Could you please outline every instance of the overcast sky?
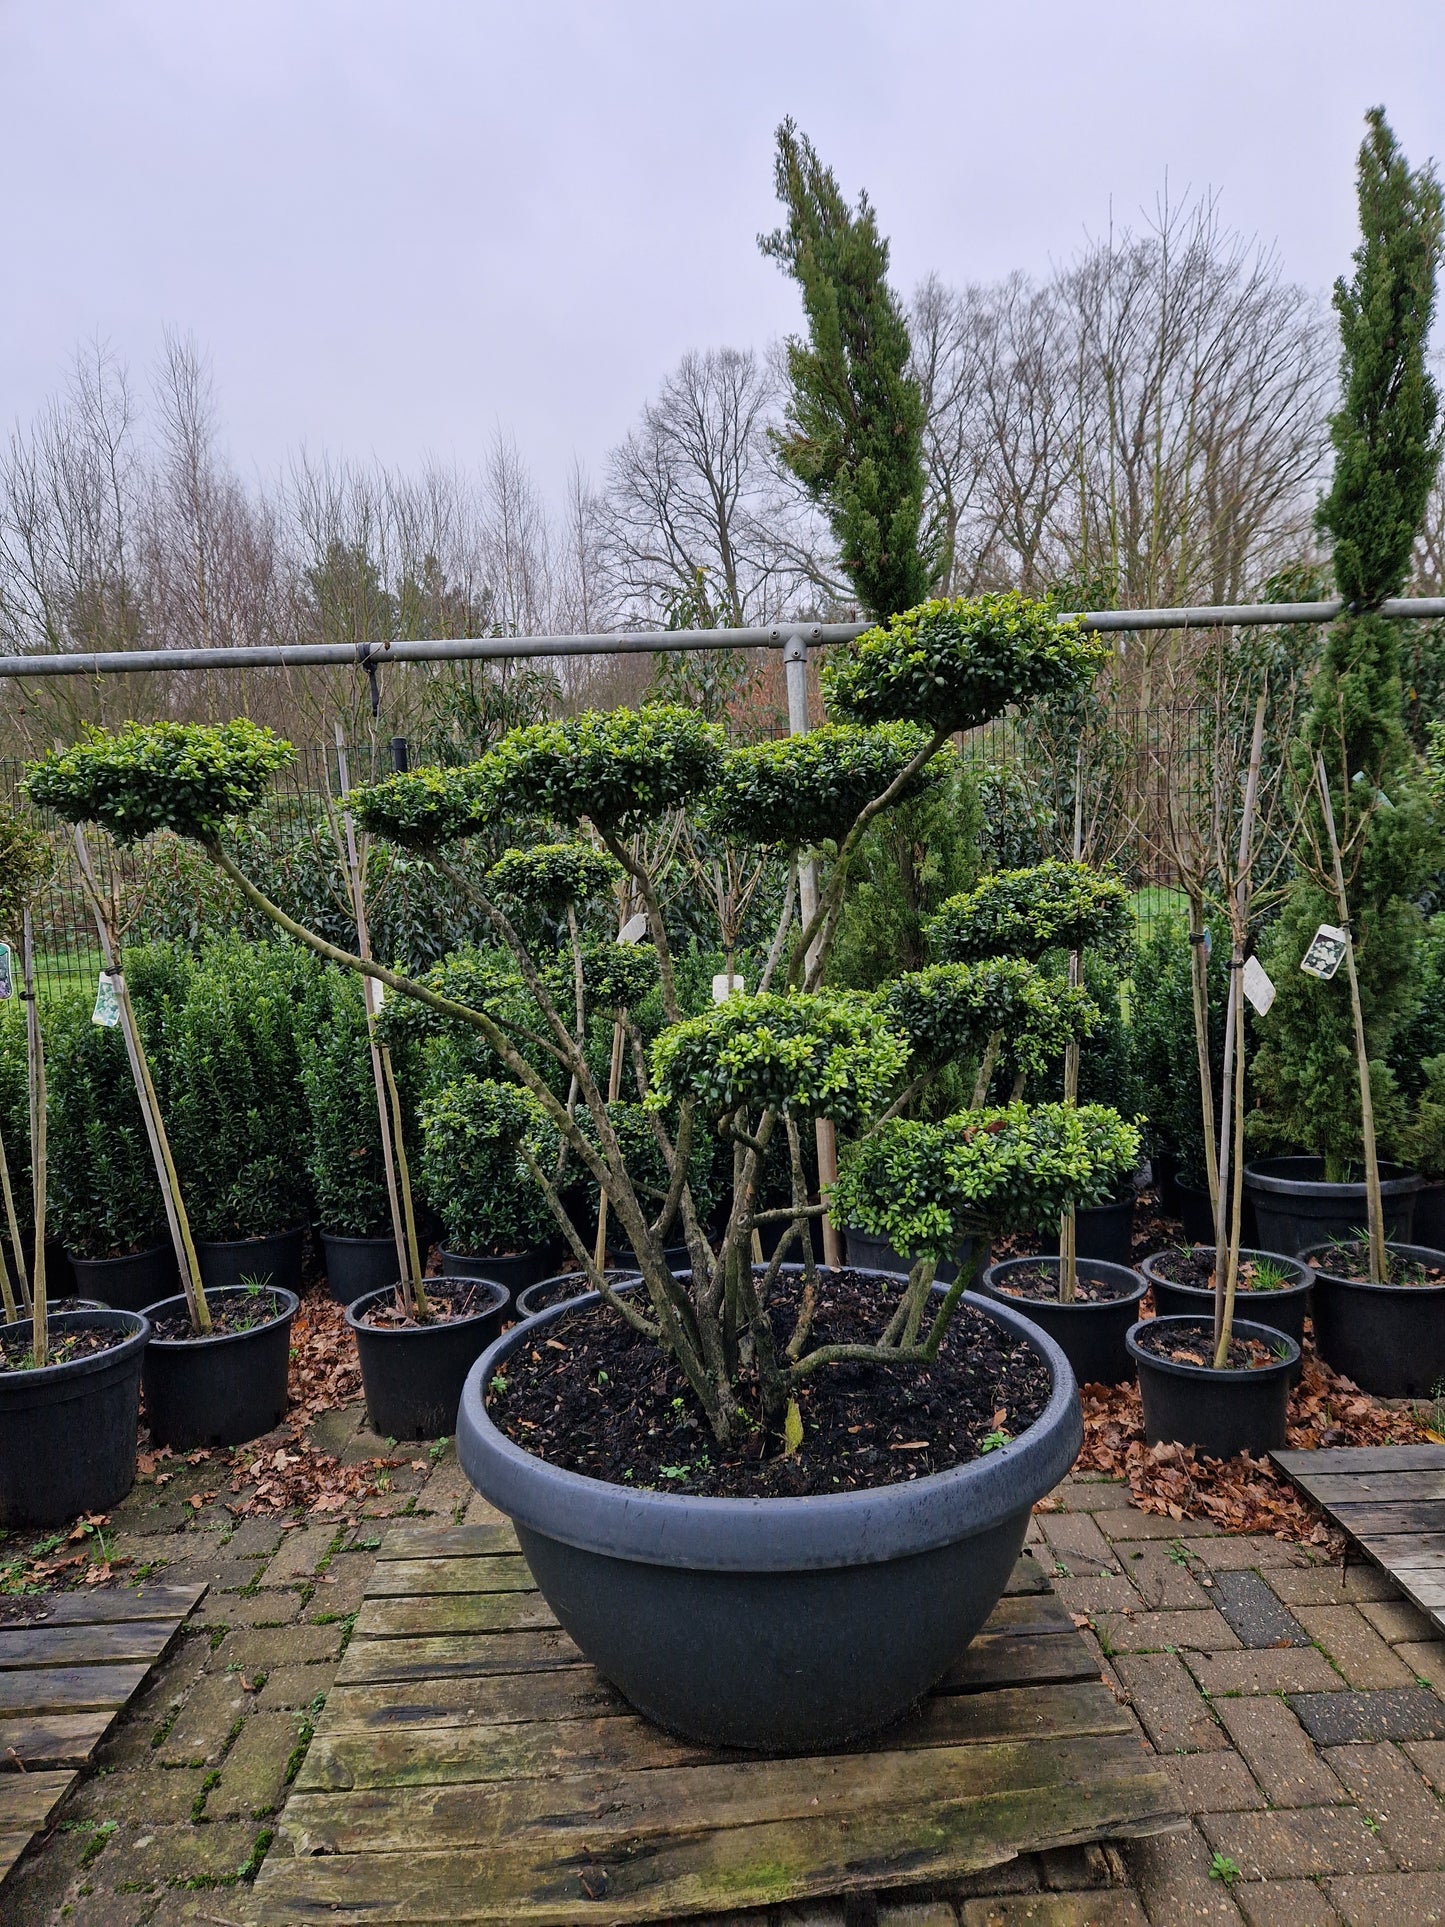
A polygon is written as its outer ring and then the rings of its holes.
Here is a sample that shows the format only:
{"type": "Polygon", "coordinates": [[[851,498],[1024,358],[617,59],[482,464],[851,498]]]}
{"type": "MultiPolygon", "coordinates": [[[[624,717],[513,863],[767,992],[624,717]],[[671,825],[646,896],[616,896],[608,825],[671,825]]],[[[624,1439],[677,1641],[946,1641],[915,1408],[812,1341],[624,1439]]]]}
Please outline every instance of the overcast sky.
{"type": "Polygon", "coordinates": [[[298,446],[412,464],[429,452],[470,461],[499,422],[513,431],[546,488],[556,491],[574,452],[596,473],[664,371],[690,346],[763,344],[797,324],[795,290],[755,247],[773,221],[772,130],[791,112],[853,195],[866,184],[892,243],[894,282],[905,290],[931,268],[958,282],[1048,267],[1108,224],[1137,221],[1162,191],[1217,190],[1229,223],[1275,243],[1290,276],[1321,288],[1346,267],[1355,236],[1352,174],[1365,108],[1381,101],[1413,162],[1445,150],[1445,5],[1435,0],[670,0],[0,0],[0,199],[6,297],[0,303],[0,422],[27,416],[59,381],[76,340],[97,334],[144,372],[167,325],[193,334],[213,359],[231,453],[247,472],[272,474],[298,446]]]}

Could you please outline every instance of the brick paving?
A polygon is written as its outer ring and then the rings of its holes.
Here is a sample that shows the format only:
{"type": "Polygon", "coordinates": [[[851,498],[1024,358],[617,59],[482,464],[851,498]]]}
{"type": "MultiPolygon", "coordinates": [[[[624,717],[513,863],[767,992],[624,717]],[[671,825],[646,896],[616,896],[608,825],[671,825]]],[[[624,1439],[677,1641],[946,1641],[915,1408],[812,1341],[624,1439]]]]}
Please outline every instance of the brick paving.
{"type": "MultiPolygon", "coordinates": [[[[1167,1927],[1214,1922],[1266,1927],[1445,1926],[1445,1644],[1372,1567],[1330,1563],[1321,1551],[1142,1514],[1114,1482],[1071,1478],[1030,1528],[1031,1543],[1097,1656],[1101,1673],[1168,1768],[1188,1820],[1176,1830],[1117,1850],[1092,1848],[1028,1857],[948,1891],[881,1902],[878,1927],[1167,1927]]],[[[142,1483],[114,1516],[115,1548],[142,1568],[211,1587],[185,1634],[98,1754],[94,1768],[0,1898],[0,1927],[155,1927],[246,1922],[249,1885],[338,1666],[387,1517],[410,1515],[459,1524],[479,1509],[449,1446],[408,1459],[391,1474],[391,1491],[344,1518],[231,1519],[222,1467],[171,1461],[169,1486],[142,1483]]],[[[356,1407],[319,1421],[323,1447],[353,1461],[384,1451],[356,1407]]],[[[768,1927],[843,1927],[842,1909],[814,1906],[774,1910],[768,1927]]]]}

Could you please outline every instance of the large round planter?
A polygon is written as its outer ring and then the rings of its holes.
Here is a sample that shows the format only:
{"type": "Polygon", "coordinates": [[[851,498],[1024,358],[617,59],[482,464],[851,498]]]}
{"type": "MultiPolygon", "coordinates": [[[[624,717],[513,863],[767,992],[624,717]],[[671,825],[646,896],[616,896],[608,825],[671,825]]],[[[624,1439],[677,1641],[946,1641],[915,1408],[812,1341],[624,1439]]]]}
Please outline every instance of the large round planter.
{"type": "Polygon", "coordinates": [[[1010,1275],[1021,1269],[1059,1264],[1057,1257],[1010,1259],[985,1269],[980,1288],[991,1300],[1008,1305],[1047,1334],[1063,1351],[1079,1384],[1114,1384],[1131,1376],[1132,1366],[1125,1344],[1125,1335],[1138,1318],[1140,1302],[1147,1288],[1145,1280],[1131,1268],[1089,1259],[1077,1260],[1077,1273],[1086,1280],[1110,1282],[1124,1288],[1119,1298],[1098,1301],[1074,1300],[1065,1303],[1014,1296],[1006,1288],[1010,1275]]]}
{"type": "Polygon", "coordinates": [[[366,1313],[391,1295],[394,1285],[366,1294],[347,1307],[345,1320],[355,1336],[370,1425],[382,1438],[435,1439],[454,1432],[463,1383],[479,1355],[493,1342],[511,1305],[506,1286],[494,1280],[444,1277],[425,1280],[428,1292],[450,1285],[489,1287],[489,1300],[484,1309],[459,1320],[409,1327],[373,1327],[362,1322],[366,1313]]]}
{"type": "Polygon", "coordinates": [[[1137,1344],[1139,1333],[1165,1325],[1203,1333],[1203,1350],[1212,1345],[1212,1324],[1193,1316],[1140,1322],[1127,1333],[1126,1343],[1137,1372],[1143,1405],[1146,1443],[1173,1442],[1194,1447],[1206,1456],[1227,1459],[1245,1451],[1258,1456],[1285,1445],[1291,1376],[1299,1361],[1299,1346],[1271,1327],[1235,1319],[1234,1335],[1288,1350],[1276,1363],[1247,1371],[1214,1370],[1155,1357],[1137,1344]]]}
{"type": "MultiPolygon", "coordinates": [[[[1329,1366],[1374,1396],[1395,1398],[1432,1397],[1445,1375],[1445,1285],[1376,1285],[1344,1277],[1329,1268],[1339,1253],[1326,1243],[1300,1253],[1302,1260],[1319,1260],[1312,1269],[1314,1338],[1317,1350],[1329,1366]]],[[[1445,1253],[1437,1249],[1391,1241],[1389,1249],[1398,1255],[1445,1268],[1445,1253]]]]}
{"type": "Polygon", "coordinates": [[[501,1285],[507,1293],[508,1316],[518,1293],[547,1275],[548,1267],[553,1260],[552,1248],[543,1246],[525,1253],[502,1257],[457,1253],[439,1247],[443,1278],[481,1279],[501,1285]]]}
{"type": "MultiPolygon", "coordinates": [[[[691,1271],[691,1254],[686,1242],[664,1246],[663,1259],[670,1271],[691,1271]]],[[[640,1273],[640,1266],[635,1252],[628,1246],[609,1247],[609,1256],[610,1267],[633,1274],[640,1273]]]]}
{"type": "Polygon", "coordinates": [[[174,1247],[165,1245],[115,1258],[93,1259],[70,1255],[70,1263],[78,1292],[117,1310],[138,1311],[174,1293],[179,1283],[174,1247]]]}
{"type": "Polygon", "coordinates": [[[1077,1391],[1065,1357],[1044,1334],[1010,1308],[969,1293],[967,1302],[1034,1347],[1050,1368],[1053,1392],[1042,1416],[1011,1444],[956,1469],[895,1486],[810,1498],[723,1499],[627,1489],[552,1466],[506,1439],[486,1415],[486,1387],[514,1350],[559,1318],[585,1316],[593,1297],[555,1308],[498,1339],[468,1375],[458,1416],[458,1455],[474,1487],[513,1520],[529,1567],[558,1620],[590,1660],[647,1718],[703,1744],[775,1751],[819,1751],[883,1726],[906,1710],[955,1664],[1000,1597],[1020,1550],[1032,1507],[1071,1467],[1083,1436],[1077,1391]]]}
{"type": "MultiPolygon", "coordinates": [[[[286,1411],[290,1329],[300,1301],[293,1292],[271,1286],[272,1315],[248,1330],[176,1339],[152,1338],[146,1352],[143,1378],[148,1422],[154,1444],[180,1449],[242,1444],[275,1428],[286,1411]]],[[[188,1315],[183,1294],[148,1307],[150,1320],[188,1315]]],[[[252,1300],[250,1290],[208,1290],[207,1300],[213,1314],[230,1299],[252,1300]]]]}
{"type": "MultiPolygon", "coordinates": [[[[1313,1157],[1263,1159],[1245,1166],[1243,1183],[1255,1206],[1257,1244],[1260,1249],[1294,1255],[1315,1244],[1358,1236],[1368,1219],[1365,1184],[1325,1182],[1323,1159],[1313,1157]]],[[[1412,1234],[1415,1197],[1422,1183],[1418,1174],[1398,1164],[1382,1163],[1380,1169],[1386,1237],[1408,1241],[1412,1234]]]]}
{"type": "MultiPolygon", "coordinates": [[[[82,1513],[105,1513],[130,1491],[136,1472],[138,1409],[143,1357],[150,1334],[149,1320],[137,1312],[104,1309],[55,1313],[47,1321],[52,1335],[70,1329],[104,1329],[126,1333],[123,1342],[104,1352],[35,1370],[0,1372],[0,1524],[8,1528],[52,1525],[70,1521],[82,1513]]],[[[29,1334],[29,1320],[0,1327],[0,1337],[29,1334]]]]}
{"type": "Polygon", "coordinates": [[[334,1234],[322,1230],[319,1234],[330,1294],[337,1303],[348,1305],[363,1294],[392,1286],[398,1281],[399,1269],[396,1241],[391,1237],[351,1237],[334,1234]]]}
{"type": "Polygon", "coordinates": [[[300,1292],[302,1277],[302,1266],[306,1232],[304,1226],[278,1233],[239,1241],[199,1241],[196,1247],[203,1285],[207,1292],[249,1288],[257,1284],[290,1293],[300,1292]]]}
{"type": "MultiPolygon", "coordinates": [[[[1215,1222],[1207,1186],[1180,1178],[1173,1185],[1173,1208],[1166,1206],[1166,1214],[1179,1218],[1186,1243],[1212,1245],[1215,1238],[1215,1222]]],[[[1247,1191],[1241,1199],[1241,1226],[1243,1243],[1252,1249],[1257,1247],[1259,1238],[1253,1198],[1247,1191]]]]}
{"type": "MultiPolygon", "coordinates": [[[[853,1269],[881,1271],[893,1276],[909,1276],[914,1260],[897,1252],[885,1238],[874,1236],[855,1227],[847,1227],[844,1233],[845,1261],[853,1269]]],[[[957,1261],[940,1261],[935,1272],[935,1282],[946,1285],[955,1281],[960,1267],[974,1263],[974,1237],[964,1239],[957,1261]]],[[[975,1269],[980,1278],[990,1262],[991,1246],[986,1240],[979,1251],[975,1269]]]]}
{"type": "MultiPolygon", "coordinates": [[[[1236,1289],[1236,1316],[1282,1333],[1303,1348],[1305,1318],[1310,1309],[1313,1275],[1299,1260],[1264,1251],[1241,1248],[1240,1261],[1263,1259],[1295,1275],[1297,1282],[1271,1293],[1236,1289]]],[[[1214,1294],[1210,1289],[1175,1283],[1162,1275],[1157,1267],[1161,1254],[1152,1254],[1141,1261],[1140,1270],[1153,1287],[1156,1315],[1213,1318],[1214,1294]]],[[[1298,1383],[1298,1364],[1290,1384],[1298,1383]]]]}
{"type": "MultiPolygon", "coordinates": [[[[517,1319],[524,1320],[562,1303],[571,1302],[590,1293],[586,1280],[581,1273],[568,1273],[541,1280],[517,1294],[513,1309],[517,1319]]],[[[632,1289],[640,1280],[634,1271],[609,1267],[605,1277],[615,1289],[632,1289]]]]}

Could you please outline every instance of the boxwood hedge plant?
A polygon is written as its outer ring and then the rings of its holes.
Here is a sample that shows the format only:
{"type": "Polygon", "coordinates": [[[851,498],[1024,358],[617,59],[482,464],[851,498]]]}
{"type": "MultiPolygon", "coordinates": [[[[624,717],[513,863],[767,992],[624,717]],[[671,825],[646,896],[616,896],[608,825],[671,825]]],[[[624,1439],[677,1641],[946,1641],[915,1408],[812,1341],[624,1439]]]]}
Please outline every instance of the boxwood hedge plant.
{"type": "MultiPolygon", "coordinates": [[[[193,837],[255,907],[322,956],[370,975],[451,1025],[471,1027],[497,1059],[496,1090],[455,1105],[457,1119],[486,1113],[490,1157],[520,1159],[579,1266],[617,1315],[673,1355],[719,1444],[763,1423],[785,1439],[796,1424],[795,1387],[842,1358],[893,1368],[934,1359],[968,1278],[962,1273],[925,1320],[938,1256],[957,1247],[959,1227],[1013,1225],[1109,1195],[1138,1154],[1138,1133],[1115,1114],[1073,1105],[974,1109],[921,1129],[901,1112],[952,1053],[1006,1027],[1023,1062],[1056,1046],[1061,1032],[1087,1028],[1085,1001],[1020,970],[952,968],[863,993],[822,987],[853,852],[881,813],[919,790],[946,738],[1005,709],[1085,687],[1105,649],[1046,604],[1004,596],[924,605],[836,653],[823,680],[839,730],[754,750],[728,749],[721,730],[686,709],[666,706],[579,716],[517,730],[467,767],[402,773],[352,795],[357,821],[370,833],[422,854],[474,901],[529,999],[529,1020],[518,1026],[511,983],[420,978],[344,951],[271,904],[229,853],[219,826],[246,806],[245,783],[290,757],[290,747],[248,725],[233,773],[220,731],[198,726],[184,781],[170,775],[142,729],[88,738],[34,768],[30,791],[64,816],[130,834],[139,823],[193,837]],[[678,811],[747,847],[818,851],[824,867],[816,907],[803,922],[788,891],[755,990],[684,1018],[654,852],[678,811]],[[844,1347],[810,1342],[819,1286],[808,1225],[828,1207],[808,1194],[801,1133],[829,1119],[853,1140],[834,1201],[856,1222],[922,1254],[872,1340],[844,1347]],[[642,1274],[642,1290],[615,1294],[567,1208],[579,1174],[608,1199],[642,1274]],[[587,1055],[593,1017],[620,1024],[655,1157],[628,1159],[635,1117],[614,1119],[587,1055]],[[456,859],[471,838],[509,814],[550,821],[556,843],[506,857],[478,883],[456,859]],[[721,1224],[707,1225],[689,1181],[698,1138],[710,1138],[725,1180],[721,1224]],[[647,946],[611,944],[618,867],[647,919],[647,946]],[[796,1247],[802,1266],[791,1318],[778,1324],[781,1265],[796,1247]],[[634,1014],[643,997],[660,999],[665,1024],[648,1048],[634,1014]],[[675,1276],[664,1254],[680,1228],[692,1264],[675,1276]],[[760,1203],[772,1174],[784,1174],[785,1205],[765,1210],[760,1203]],[[551,938],[530,944],[523,933],[543,909],[551,938]],[[769,1262],[757,1261],[764,1230],[775,1240],[769,1262]],[[884,1169],[904,1174],[906,1188],[876,1178],[884,1169]]],[[[442,1159],[437,1109],[428,1156],[442,1159]]]]}

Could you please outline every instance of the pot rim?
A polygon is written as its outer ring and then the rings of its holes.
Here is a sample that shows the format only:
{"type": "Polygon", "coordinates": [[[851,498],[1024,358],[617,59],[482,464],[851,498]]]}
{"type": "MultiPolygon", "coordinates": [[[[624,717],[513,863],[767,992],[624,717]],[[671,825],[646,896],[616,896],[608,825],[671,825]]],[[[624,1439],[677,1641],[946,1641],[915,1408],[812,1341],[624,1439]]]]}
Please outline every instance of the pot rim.
{"type": "MultiPolygon", "coordinates": [[[[299,1309],[299,1296],[284,1287],[273,1284],[263,1287],[275,1299],[286,1301],[274,1315],[258,1324],[237,1332],[214,1332],[201,1336],[192,1334],[182,1338],[168,1339],[152,1336],[150,1344],[159,1351],[169,1354],[189,1352],[197,1348],[233,1344],[258,1337],[283,1324],[289,1324],[299,1309]]],[[[177,1309],[189,1316],[185,1294],[181,1293],[147,1306],[144,1314],[149,1321],[177,1309]]],[[[208,1288],[205,1294],[208,1304],[218,1300],[250,1295],[244,1286],[208,1288]]]]}
{"type": "Polygon", "coordinates": [[[1136,1363],[1165,1374],[1190,1379],[1244,1385],[1269,1382],[1276,1377],[1291,1372],[1302,1356],[1298,1342],[1276,1329],[1254,1321],[1234,1319],[1232,1335],[1252,1337],[1276,1350],[1282,1342],[1290,1347],[1289,1355],[1268,1365],[1251,1368],[1248,1372],[1187,1364],[1157,1356],[1142,1349],[1136,1341],[1136,1334],[1149,1327],[1163,1325],[1186,1325],[1198,1327],[1206,1321],[1196,1314],[1170,1314],[1160,1318],[1140,1321],[1125,1334],[1126,1347],[1136,1363]]]}
{"type": "MultiPolygon", "coordinates": [[[[522,1300],[551,1286],[579,1282],[580,1286],[572,1298],[557,1303],[574,1303],[577,1298],[591,1294],[580,1273],[559,1273],[536,1281],[518,1292],[514,1303],[523,1323],[538,1313],[521,1310],[522,1300]]],[[[634,1270],[609,1266],[606,1271],[615,1289],[630,1288],[642,1282],[641,1274],[634,1270]]],[[[540,1306],[539,1311],[551,1308],[540,1306]]]]}
{"type": "MultiPolygon", "coordinates": [[[[1298,1257],[1292,1257],[1258,1248],[1240,1248],[1240,1259],[1263,1258],[1303,1274],[1296,1283],[1267,1291],[1253,1291],[1241,1283],[1236,1286],[1236,1297],[1248,1299],[1261,1305],[1291,1298],[1310,1289],[1314,1276],[1298,1257]]],[[[1211,1287],[1184,1284],[1155,1273],[1150,1267],[1156,1258],[1187,1250],[1215,1249],[1206,1245],[1185,1246],[1175,1245],[1140,1259],[1139,1269],[1149,1282],[1163,1285],[1166,1289],[1192,1293],[1206,1299],[1212,1299],[1215,1293],[1211,1287]]]]}
{"type": "Polygon", "coordinates": [[[357,1312],[392,1294],[397,1288],[396,1282],[364,1292],[343,1308],[347,1326],[354,1331],[362,1332],[369,1339],[402,1340],[432,1337],[438,1333],[458,1330],[505,1309],[511,1299],[507,1287],[489,1279],[441,1275],[423,1280],[425,1287],[448,1284],[474,1289],[485,1285],[494,1295],[493,1303],[480,1310],[438,1325],[420,1325],[408,1327],[375,1327],[362,1324],[357,1312]]]}
{"type": "MultiPolygon", "coordinates": [[[[104,1351],[26,1371],[6,1371],[0,1374],[0,1402],[8,1390],[34,1387],[43,1389],[92,1372],[99,1372],[143,1349],[152,1340],[149,1313],[105,1308],[94,1311],[71,1311],[51,1313],[47,1319],[47,1328],[66,1330],[100,1323],[103,1329],[115,1329],[107,1322],[113,1319],[137,1326],[120,1343],[104,1351]]],[[[0,1324],[0,1341],[9,1333],[31,1330],[31,1319],[25,1318],[0,1324]]]]}
{"type": "Polygon", "coordinates": [[[990,1293],[997,1292],[1010,1304],[1022,1307],[1040,1306],[1052,1311],[1105,1312],[1139,1301],[1149,1288],[1149,1282],[1136,1267],[1120,1265],[1113,1261],[1083,1258],[1076,1259],[1077,1271],[1085,1277],[1101,1273],[1127,1276],[1135,1282],[1131,1290],[1109,1299],[1060,1301],[1056,1298],[1037,1300],[1018,1297],[992,1282],[996,1274],[1016,1267],[1039,1265],[1059,1266],[1062,1261],[1058,1254],[1040,1254],[1003,1259],[986,1267],[980,1277],[980,1287],[990,1293]]]}
{"type": "Polygon", "coordinates": [[[94,1257],[77,1252],[67,1245],[61,1245],[71,1265],[81,1264],[91,1266],[134,1264],[142,1260],[168,1256],[174,1258],[173,1247],[166,1241],[115,1256],[105,1257],[94,1257]]]}
{"type": "MultiPolygon", "coordinates": [[[[1317,1267],[1309,1267],[1312,1280],[1324,1278],[1354,1290],[1385,1295],[1408,1297],[1412,1302],[1436,1294],[1445,1294],[1445,1280],[1438,1284],[1377,1284],[1372,1281],[1354,1278],[1343,1272],[1332,1270],[1322,1263],[1317,1267]]],[[[1386,1240],[1387,1251],[1416,1256],[1425,1255],[1440,1261],[1441,1268],[1445,1270],[1445,1253],[1434,1248],[1393,1240],[1386,1240]]],[[[1311,1253],[1326,1253],[1336,1248],[1330,1241],[1305,1247],[1298,1256],[1302,1264],[1311,1253]]]]}
{"type": "Polygon", "coordinates": [[[395,1241],[390,1231],[375,1234],[355,1235],[332,1232],[318,1226],[318,1236],[327,1244],[385,1244],[394,1248],[395,1241]]]}
{"type": "MultiPolygon", "coordinates": [[[[1258,1160],[1246,1163],[1243,1176],[1257,1190],[1271,1195],[1337,1200],[1344,1194],[1365,1195],[1365,1180],[1332,1182],[1319,1178],[1292,1177],[1282,1170],[1269,1168],[1289,1165],[1323,1167],[1323,1159],[1312,1155],[1300,1154],[1258,1160]]],[[[1383,1160],[1380,1165],[1382,1194],[1395,1197],[1411,1194],[1421,1188],[1425,1180],[1411,1167],[1383,1160]]]]}
{"type": "Polygon", "coordinates": [[[244,1250],[297,1238],[304,1239],[309,1226],[304,1222],[277,1231],[256,1234],[240,1239],[196,1239],[197,1249],[217,1249],[244,1250]]]}
{"type": "MultiPolygon", "coordinates": [[[[486,1414],[484,1388],[505,1358],[544,1325],[584,1304],[601,1302],[599,1293],[548,1308],[500,1336],[471,1368],[464,1385],[457,1423],[457,1453],[473,1485],[520,1525],[572,1547],[633,1562],[720,1572],[789,1572],[877,1564],[950,1545],[1030,1506],[1067,1474],[1083,1442],[1082,1417],[1072,1371],[1060,1346],[1009,1305],[966,1291],[960,1300],[1030,1344],[1049,1368],[1052,1382],[1045,1409],[1023,1434],[995,1452],[923,1478],[850,1492],[802,1497],[713,1497],[635,1490],[549,1464],[508,1439],[486,1414]]],[[[897,1283],[890,1273],[872,1273],[883,1282],[897,1283]]]]}

